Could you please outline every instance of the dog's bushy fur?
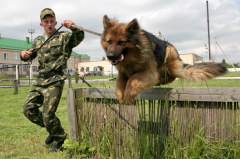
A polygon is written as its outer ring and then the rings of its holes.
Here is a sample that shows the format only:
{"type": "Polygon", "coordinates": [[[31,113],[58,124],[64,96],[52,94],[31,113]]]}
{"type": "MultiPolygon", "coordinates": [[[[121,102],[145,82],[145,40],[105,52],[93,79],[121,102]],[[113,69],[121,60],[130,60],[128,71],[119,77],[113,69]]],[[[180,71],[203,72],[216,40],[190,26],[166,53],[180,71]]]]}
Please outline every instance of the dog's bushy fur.
{"type": "Polygon", "coordinates": [[[136,19],[134,19],[128,23],[120,23],[115,19],[110,19],[105,15],[103,18],[103,23],[104,29],[101,38],[101,44],[106,53],[108,60],[113,64],[114,64],[118,72],[116,87],[118,97],[121,104],[125,103],[127,104],[131,104],[136,96],[141,93],[141,90],[159,84],[166,84],[172,82],[177,78],[183,79],[186,81],[202,81],[206,79],[210,79],[223,74],[227,72],[226,67],[219,63],[201,63],[193,65],[184,64],[180,58],[178,53],[174,46],[167,42],[156,38],[153,34],[141,29],[136,19]]]}

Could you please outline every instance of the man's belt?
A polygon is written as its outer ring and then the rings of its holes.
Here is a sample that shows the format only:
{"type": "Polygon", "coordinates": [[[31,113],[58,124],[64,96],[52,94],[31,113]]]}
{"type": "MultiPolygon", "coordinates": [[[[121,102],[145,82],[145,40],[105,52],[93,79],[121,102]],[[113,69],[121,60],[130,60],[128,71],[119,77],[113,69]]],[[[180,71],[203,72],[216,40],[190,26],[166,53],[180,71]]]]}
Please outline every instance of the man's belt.
{"type": "Polygon", "coordinates": [[[44,73],[39,73],[39,74],[38,78],[39,76],[41,79],[41,77],[45,79],[47,79],[56,75],[60,75],[64,74],[62,70],[56,70],[48,73],[42,74],[44,73]]]}

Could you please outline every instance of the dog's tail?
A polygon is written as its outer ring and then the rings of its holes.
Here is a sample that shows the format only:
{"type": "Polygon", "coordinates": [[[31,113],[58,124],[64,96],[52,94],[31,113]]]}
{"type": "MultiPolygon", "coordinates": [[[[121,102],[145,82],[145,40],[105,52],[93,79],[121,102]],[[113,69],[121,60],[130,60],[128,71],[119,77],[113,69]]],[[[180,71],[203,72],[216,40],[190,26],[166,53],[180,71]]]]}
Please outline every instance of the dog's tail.
{"type": "Polygon", "coordinates": [[[228,72],[227,68],[220,63],[200,63],[198,64],[191,65],[185,64],[183,66],[183,73],[181,78],[185,80],[186,81],[194,81],[199,82],[203,81],[207,79],[211,79],[217,76],[223,75],[224,74],[228,72]]]}

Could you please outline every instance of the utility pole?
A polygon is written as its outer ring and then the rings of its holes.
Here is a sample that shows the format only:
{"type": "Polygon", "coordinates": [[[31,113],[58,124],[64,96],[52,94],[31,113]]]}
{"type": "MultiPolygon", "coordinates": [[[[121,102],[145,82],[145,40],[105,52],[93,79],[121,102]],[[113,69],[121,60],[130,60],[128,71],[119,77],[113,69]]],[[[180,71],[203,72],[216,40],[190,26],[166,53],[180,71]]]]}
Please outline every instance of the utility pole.
{"type": "Polygon", "coordinates": [[[216,43],[217,45],[216,37],[215,35],[215,44],[216,56],[216,62],[217,60],[217,46],[216,43]]]}
{"type": "Polygon", "coordinates": [[[31,29],[28,29],[28,33],[30,33],[31,35],[31,43],[32,41],[32,35],[34,32],[35,34],[35,29],[32,29],[32,20],[31,22],[31,29]]]}
{"type": "Polygon", "coordinates": [[[73,62],[73,67],[75,71],[75,57],[74,55],[73,62]]]}
{"type": "Polygon", "coordinates": [[[209,16],[208,5],[208,1],[206,1],[207,13],[207,19],[208,33],[208,44],[209,58],[209,63],[211,60],[211,56],[210,43],[210,38],[209,25],[209,16]]]}
{"type": "Polygon", "coordinates": [[[232,65],[236,72],[238,72],[234,65],[233,64],[228,58],[218,43],[216,41],[216,43],[225,56],[230,63],[232,65]]]}

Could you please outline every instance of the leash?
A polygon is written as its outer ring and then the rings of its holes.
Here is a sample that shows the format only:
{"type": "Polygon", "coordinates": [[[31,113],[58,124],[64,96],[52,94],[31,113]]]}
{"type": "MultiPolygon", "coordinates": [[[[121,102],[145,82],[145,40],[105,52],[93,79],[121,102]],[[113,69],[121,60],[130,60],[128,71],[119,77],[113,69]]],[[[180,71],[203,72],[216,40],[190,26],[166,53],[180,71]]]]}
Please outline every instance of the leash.
{"type": "MultiPolygon", "coordinates": [[[[31,58],[31,56],[33,52],[36,52],[40,50],[44,45],[50,41],[54,34],[55,35],[63,26],[64,25],[61,26],[51,34],[47,40],[38,48],[32,50],[30,54],[30,56],[31,58]]],[[[31,59],[30,57],[28,63],[29,66],[29,68],[32,63],[32,60],[31,59]]],[[[29,48],[25,51],[27,51],[31,48],[29,48]]]]}
{"type": "MultiPolygon", "coordinates": [[[[31,57],[32,53],[35,52],[36,52],[41,49],[44,45],[50,41],[51,37],[63,27],[63,25],[61,26],[51,34],[49,38],[38,48],[32,50],[30,56],[31,57]]],[[[77,28],[81,30],[85,31],[98,36],[100,36],[102,35],[96,32],[91,31],[76,25],[72,25],[72,27],[77,28]]],[[[29,58],[28,64],[29,66],[33,63],[32,62],[31,58],[29,58]]],[[[27,51],[31,48],[29,48],[25,51],[27,51]]]]}
{"type": "Polygon", "coordinates": [[[98,36],[101,36],[101,34],[88,30],[76,25],[71,25],[72,27],[77,28],[79,29],[87,32],[98,36]]]}
{"type": "MultiPolygon", "coordinates": [[[[30,56],[31,58],[31,56],[33,52],[36,52],[40,50],[45,44],[49,42],[53,35],[60,30],[63,26],[63,25],[60,27],[51,34],[50,36],[40,47],[33,50],[31,52],[30,56]]],[[[101,34],[88,30],[76,25],[71,25],[72,27],[77,28],[79,29],[95,35],[100,36],[101,36],[101,34]]],[[[89,87],[92,87],[87,81],[80,77],[80,79],[84,81],[89,87]]],[[[32,60],[31,59],[30,57],[28,63],[29,66],[29,68],[32,63],[32,60]]],[[[27,51],[31,48],[29,48],[25,51],[27,51]]]]}
{"type": "MultiPolygon", "coordinates": [[[[76,25],[70,25],[73,27],[87,32],[98,36],[101,36],[101,34],[91,31],[76,25]]],[[[89,87],[92,87],[88,82],[81,77],[79,78],[86,83],[89,87]]]]}
{"type": "Polygon", "coordinates": [[[85,82],[89,87],[92,87],[88,82],[81,77],[78,77],[85,82]]]}

